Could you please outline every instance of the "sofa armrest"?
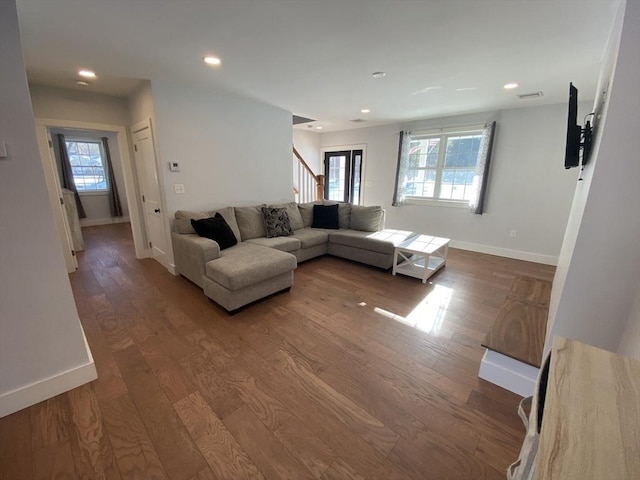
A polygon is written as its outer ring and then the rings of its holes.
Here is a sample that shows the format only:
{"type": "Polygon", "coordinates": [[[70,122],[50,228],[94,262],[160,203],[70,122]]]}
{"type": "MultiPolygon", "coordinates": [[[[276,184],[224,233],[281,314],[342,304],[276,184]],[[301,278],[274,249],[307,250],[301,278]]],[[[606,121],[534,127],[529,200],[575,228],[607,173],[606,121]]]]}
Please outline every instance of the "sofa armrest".
{"type": "Polygon", "coordinates": [[[203,288],[203,277],[205,274],[205,266],[207,262],[220,257],[220,249],[218,243],[210,239],[193,234],[180,234],[173,231],[172,238],[174,257],[177,272],[203,288]]]}

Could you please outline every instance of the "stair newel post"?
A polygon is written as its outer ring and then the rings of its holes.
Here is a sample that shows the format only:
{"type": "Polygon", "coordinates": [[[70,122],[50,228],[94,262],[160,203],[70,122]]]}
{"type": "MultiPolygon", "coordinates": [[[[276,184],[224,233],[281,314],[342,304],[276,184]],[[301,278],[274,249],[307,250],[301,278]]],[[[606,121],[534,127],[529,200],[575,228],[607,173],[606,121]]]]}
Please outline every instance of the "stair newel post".
{"type": "Polygon", "coordinates": [[[316,199],[321,201],[324,197],[324,175],[316,175],[316,183],[317,181],[316,190],[316,199]]]}

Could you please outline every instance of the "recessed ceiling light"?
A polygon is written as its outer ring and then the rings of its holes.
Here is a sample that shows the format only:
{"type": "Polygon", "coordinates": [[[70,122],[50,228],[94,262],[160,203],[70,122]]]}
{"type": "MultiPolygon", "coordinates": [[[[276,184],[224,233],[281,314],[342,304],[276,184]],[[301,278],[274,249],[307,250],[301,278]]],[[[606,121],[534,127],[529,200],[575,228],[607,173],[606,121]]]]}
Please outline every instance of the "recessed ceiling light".
{"type": "Polygon", "coordinates": [[[210,65],[220,65],[221,61],[219,58],[212,56],[206,56],[202,58],[204,62],[210,65]]]}
{"type": "Polygon", "coordinates": [[[323,128],[322,126],[316,126],[315,128],[319,130],[323,128]]]}
{"type": "Polygon", "coordinates": [[[377,71],[377,72],[372,73],[372,77],[375,78],[382,78],[386,76],[386,73],[381,71],[377,71]]]}
{"type": "Polygon", "coordinates": [[[84,81],[80,80],[81,81],[76,81],[76,84],[82,86],[88,86],[90,85],[89,82],[84,81]]]}
{"type": "Polygon", "coordinates": [[[370,109],[361,109],[361,113],[370,113],[370,109]]]}
{"type": "Polygon", "coordinates": [[[90,70],[79,70],[78,72],[78,76],[79,75],[86,78],[96,78],[96,73],[90,70]]]}
{"type": "Polygon", "coordinates": [[[440,86],[430,86],[411,93],[413,94],[411,95],[416,95],[423,94],[436,90],[442,89],[444,87],[440,86]]]}
{"type": "Polygon", "coordinates": [[[514,89],[518,87],[520,85],[517,83],[506,83],[503,88],[506,89],[514,89]]]}

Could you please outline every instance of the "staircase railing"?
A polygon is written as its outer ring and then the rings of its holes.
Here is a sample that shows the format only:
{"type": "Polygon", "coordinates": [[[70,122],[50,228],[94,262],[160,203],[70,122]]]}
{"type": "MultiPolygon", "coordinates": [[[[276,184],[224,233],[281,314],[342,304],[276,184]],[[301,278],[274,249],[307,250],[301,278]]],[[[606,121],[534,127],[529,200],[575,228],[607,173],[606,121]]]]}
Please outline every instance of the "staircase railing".
{"type": "Polygon", "coordinates": [[[324,175],[316,175],[302,157],[295,147],[293,147],[293,153],[297,160],[294,164],[294,190],[296,202],[301,203],[305,203],[323,199],[324,194],[324,175]]]}

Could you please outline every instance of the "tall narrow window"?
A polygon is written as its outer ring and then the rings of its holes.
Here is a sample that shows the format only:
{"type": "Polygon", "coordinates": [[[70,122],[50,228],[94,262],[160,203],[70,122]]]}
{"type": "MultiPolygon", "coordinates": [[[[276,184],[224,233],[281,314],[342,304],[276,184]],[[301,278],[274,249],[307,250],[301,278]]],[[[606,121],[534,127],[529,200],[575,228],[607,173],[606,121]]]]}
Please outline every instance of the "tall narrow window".
{"type": "Polygon", "coordinates": [[[72,170],[74,182],[78,192],[105,192],[109,190],[108,180],[101,143],[99,141],[73,140],[67,140],[66,144],[69,160],[72,170]]]}
{"type": "Polygon", "coordinates": [[[325,181],[325,190],[324,195],[326,199],[342,202],[349,202],[356,205],[360,203],[361,189],[361,175],[363,155],[363,150],[346,150],[342,151],[326,152],[324,157],[325,181]]]}

